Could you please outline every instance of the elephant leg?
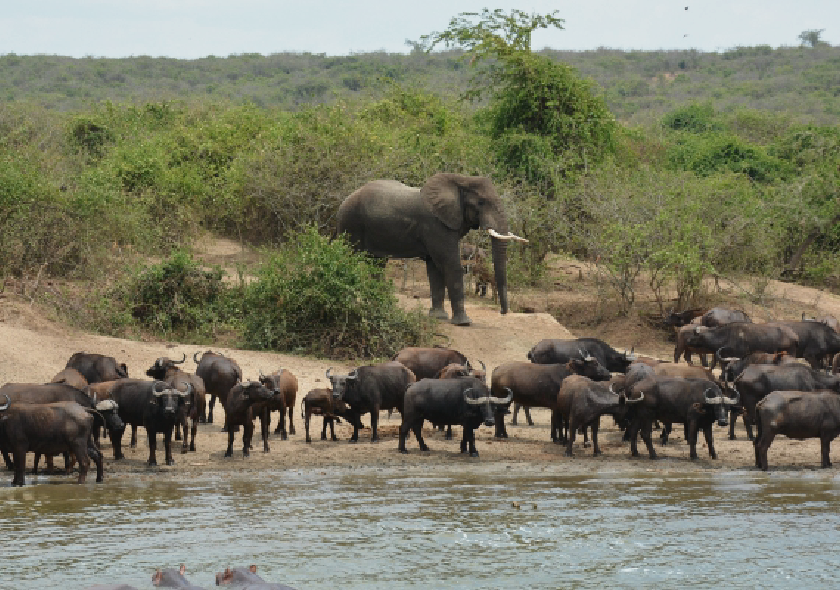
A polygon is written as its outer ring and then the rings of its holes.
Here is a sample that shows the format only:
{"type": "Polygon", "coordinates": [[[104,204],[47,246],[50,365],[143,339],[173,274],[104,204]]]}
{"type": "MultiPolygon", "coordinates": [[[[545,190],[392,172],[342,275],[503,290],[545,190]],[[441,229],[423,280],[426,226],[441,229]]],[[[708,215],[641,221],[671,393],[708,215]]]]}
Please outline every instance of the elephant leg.
{"type": "Polygon", "coordinates": [[[448,320],[449,317],[444,308],[444,303],[446,287],[443,273],[430,258],[426,262],[427,273],[430,286],[432,304],[429,315],[437,319],[448,320]]]}
{"type": "MultiPolygon", "coordinates": [[[[438,259],[438,263],[437,268],[442,269],[446,290],[448,291],[452,309],[452,323],[461,326],[467,326],[471,324],[471,319],[466,315],[464,304],[465,297],[463,275],[457,248],[455,248],[453,256],[446,255],[438,259]]],[[[434,293],[433,295],[433,305],[434,303],[434,293]]]]}

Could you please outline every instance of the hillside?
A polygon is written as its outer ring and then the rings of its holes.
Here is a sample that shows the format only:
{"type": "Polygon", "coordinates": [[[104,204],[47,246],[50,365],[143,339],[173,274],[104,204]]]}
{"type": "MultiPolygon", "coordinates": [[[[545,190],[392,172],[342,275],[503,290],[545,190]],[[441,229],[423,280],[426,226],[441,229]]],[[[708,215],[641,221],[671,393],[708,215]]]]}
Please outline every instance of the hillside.
{"type": "MultiPolygon", "coordinates": [[[[6,102],[30,102],[63,111],[84,110],[103,101],[138,104],[165,101],[253,103],[258,106],[293,110],[308,105],[381,96],[394,84],[427,90],[452,99],[464,90],[472,73],[458,50],[434,53],[389,54],[380,52],[339,57],[291,53],[267,55],[248,54],[187,60],[141,56],[122,59],[0,55],[0,99],[6,102]]],[[[688,102],[710,102],[719,110],[729,111],[741,107],[787,113],[797,120],[831,125],[840,111],[840,66],[840,48],[822,44],[815,47],[737,47],[713,54],[696,51],[623,51],[604,48],[582,52],[543,50],[545,54],[576,67],[584,77],[593,79],[600,88],[612,113],[625,122],[645,122],[688,102]]]]}

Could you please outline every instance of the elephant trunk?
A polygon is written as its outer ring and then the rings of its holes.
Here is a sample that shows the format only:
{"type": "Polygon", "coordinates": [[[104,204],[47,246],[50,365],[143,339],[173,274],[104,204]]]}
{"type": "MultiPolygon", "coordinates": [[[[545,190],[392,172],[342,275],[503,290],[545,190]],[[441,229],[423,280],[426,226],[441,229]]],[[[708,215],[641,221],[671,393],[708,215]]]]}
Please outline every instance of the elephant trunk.
{"type": "Polygon", "coordinates": [[[498,295],[502,314],[508,313],[508,298],[506,272],[507,260],[507,241],[495,238],[491,238],[492,244],[492,252],[496,287],[496,291],[498,295]]]}

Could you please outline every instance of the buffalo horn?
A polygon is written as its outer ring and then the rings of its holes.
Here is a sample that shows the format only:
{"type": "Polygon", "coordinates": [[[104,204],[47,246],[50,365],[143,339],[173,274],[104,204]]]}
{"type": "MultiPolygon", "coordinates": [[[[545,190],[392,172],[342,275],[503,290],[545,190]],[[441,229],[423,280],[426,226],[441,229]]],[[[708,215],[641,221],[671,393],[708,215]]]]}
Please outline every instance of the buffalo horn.
{"type": "Polygon", "coordinates": [[[185,392],[181,392],[180,390],[176,389],[175,391],[180,395],[183,397],[188,396],[193,392],[193,388],[191,383],[186,383],[187,387],[187,391],[185,392]]]}
{"type": "Polygon", "coordinates": [[[490,404],[503,405],[509,404],[512,400],[513,396],[513,391],[509,388],[505,387],[506,391],[508,392],[508,396],[506,398],[502,398],[490,396],[490,404]]]}
{"type": "Polygon", "coordinates": [[[182,352],[183,358],[181,361],[176,361],[172,360],[173,364],[182,364],[185,362],[186,358],[186,354],[182,352]]]}
{"type": "Polygon", "coordinates": [[[724,402],[722,396],[714,396],[714,389],[710,388],[704,391],[705,402],[708,404],[720,404],[724,402]],[[713,392],[713,397],[709,397],[709,392],[713,392]]]}
{"type": "Polygon", "coordinates": [[[118,410],[118,406],[116,402],[112,400],[108,399],[109,400],[103,400],[95,405],[95,409],[98,411],[118,410]]]}
{"type": "Polygon", "coordinates": [[[733,388],[735,395],[734,400],[726,396],[722,396],[723,403],[729,405],[740,405],[740,394],[733,388]]]}
{"type": "Polygon", "coordinates": [[[469,397],[469,393],[473,390],[473,388],[469,388],[464,391],[464,398],[467,404],[474,405],[480,405],[486,403],[490,398],[486,396],[484,397],[474,399],[469,397]]]}
{"type": "Polygon", "coordinates": [[[353,380],[357,379],[358,375],[357,374],[358,369],[354,369],[350,374],[348,374],[347,378],[353,380]]]}
{"type": "Polygon", "coordinates": [[[482,367],[482,372],[483,370],[486,374],[486,366],[484,362],[480,360],[478,362],[480,363],[482,367]]]}
{"type": "Polygon", "coordinates": [[[491,237],[502,240],[512,240],[519,241],[525,243],[530,242],[526,239],[516,235],[509,232],[506,234],[500,234],[492,228],[488,228],[488,232],[491,237]]]}
{"type": "Polygon", "coordinates": [[[264,373],[262,371],[260,367],[259,372],[259,380],[262,381],[265,377],[264,373]]]}
{"type": "Polygon", "coordinates": [[[630,399],[629,397],[625,397],[625,403],[629,404],[633,404],[641,402],[644,398],[645,397],[643,392],[638,392],[640,393],[640,397],[636,399],[630,399]]]}
{"type": "Polygon", "coordinates": [[[200,353],[200,351],[198,351],[194,354],[193,358],[195,363],[197,364],[201,361],[197,358],[200,353]]]}
{"type": "Polygon", "coordinates": [[[5,394],[4,395],[6,401],[5,405],[0,406],[0,411],[4,411],[8,409],[11,401],[9,396],[5,394]]]}
{"type": "Polygon", "coordinates": [[[327,378],[327,379],[331,379],[331,375],[332,369],[330,368],[332,367],[328,368],[325,374],[327,378]]]}
{"type": "Polygon", "coordinates": [[[742,359],[738,357],[721,357],[719,353],[727,347],[722,347],[717,349],[715,353],[716,359],[717,357],[718,362],[723,363],[727,363],[735,362],[742,359]]]}

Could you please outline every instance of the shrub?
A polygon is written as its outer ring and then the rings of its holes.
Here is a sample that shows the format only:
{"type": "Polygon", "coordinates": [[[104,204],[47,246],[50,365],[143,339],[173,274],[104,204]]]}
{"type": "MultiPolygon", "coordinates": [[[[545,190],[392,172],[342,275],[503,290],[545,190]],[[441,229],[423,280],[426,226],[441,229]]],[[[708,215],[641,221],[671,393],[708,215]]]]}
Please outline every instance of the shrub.
{"type": "Polygon", "coordinates": [[[311,354],[332,358],[389,357],[405,346],[422,345],[430,335],[431,320],[417,312],[407,313],[398,306],[393,284],[383,279],[383,269],[366,255],[355,252],[343,238],[331,241],[311,227],[297,234],[262,267],[257,280],[247,287],[245,298],[244,342],[247,347],[311,354]]]}
{"type": "Polygon", "coordinates": [[[117,302],[112,312],[127,318],[129,314],[137,325],[154,332],[156,336],[191,338],[211,336],[226,316],[227,291],[223,282],[224,272],[219,268],[204,270],[186,251],[177,251],[161,263],[141,268],[111,291],[111,299],[117,302]]]}

